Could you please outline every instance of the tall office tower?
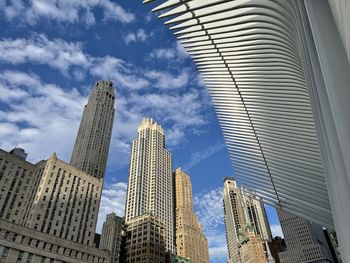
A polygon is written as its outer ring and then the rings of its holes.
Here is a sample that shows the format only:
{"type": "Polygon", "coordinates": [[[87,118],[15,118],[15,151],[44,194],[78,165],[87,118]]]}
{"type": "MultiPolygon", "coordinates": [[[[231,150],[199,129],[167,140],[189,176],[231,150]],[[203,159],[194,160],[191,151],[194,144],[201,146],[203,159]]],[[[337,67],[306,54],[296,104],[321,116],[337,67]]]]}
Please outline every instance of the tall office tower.
{"type": "MultiPolygon", "coordinates": [[[[302,0],[280,1],[271,0],[245,1],[228,0],[224,1],[197,0],[187,1],[168,1],[162,0],[152,11],[163,11],[159,17],[166,18],[165,24],[170,27],[196,64],[209,91],[216,111],[239,184],[253,190],[263,198],[265,202],[337,232],[343,260],[350,263],[350,205],[350,124],[349,120],[350,74],[350,27],[349,0],[302,0]]],[[[150,4],[155,1],[143,1],[150,4]]]]}
{"type": "Polygon", "coordinates": [[[271,241],[272,233],[271,235],[271,230],[269,226],[265,208],[262,201],[260,197],[244,188],[240,188],[240,191],[245,214],[245,215],[249,220],[250,224],[253,228],[256,234],[260,235],[261,239],[265,241],[271,241]]]}
{"type": "Polygon", "coordinates": [[[172,161],[171,154],[165,148],[165,138],[163,128],[151,119],[145,118],[138,128],[138,138],[133,141],[131,147],[131,156],[127,196],[125,212],[125,221],[127,225],[132,219],[145,213],[150,213],[155,216],[160,218],[163,222],[165,226],[165,233],[164,237],[167,250],[174,253],[175,252],[174,239],[174,215],[173,192],[172,169],[172,161]]]}
{"type": "Polygon", "coordinates": [[[143,215],[137,216],[129,220],[126,229],[126,248],[125,246],[126,253],[125,258],[125,262],[142,263],[152,263],[150,262],[165,263],[166,261],[166,251],[164,238],[165,232],[165,226],[159,218],[152,215],[148,213],[144,213],[143,215]]]}
{"type": "Polygon", "coordinates": [[[241,197],[239,193],[239,189],[234,178],[230,177],[226,177],[224,180],[223,205],[224,207],[224,217],[226,233],[226,238],[228,250],[228,258],[229,263],[237,263],[241,262],[239,252],[239,240],[238,236],[240,231],[245,225],[245,220],[243,208],[240,204],[241,204],[241,197]]]}
{"type": "Polygon", "coordinates": [[[102,178],[96,178],[58,159],[55,154],[47,160],[32,164],[26,161],[24,151],[19,149],[7,152],[0,149],[0,257],[3,255],[0,261],[12,263],[16,258],[19,263],[23,258],[24,261],[43,262],[47,260],[61,259],[67,262],[85,262],[92,258],[98,260],[107,258],[106,253],[95,248],[93,242],[102,188],[102,178]]]}
{"type": "MultiPolygon", "coordinates": [[[[223,202],[224,210],[224,215],[226,231],[226,235],[229,257],[229,262],[246,262],[243,260],[248,260],[248,256],[241,258],[241,250],[248,251],[251,249],[245,250],[246,247],[264,247],[264,242],[271,239],[271,233],[263,205],[259,199],[253,200],[256,196],[245,189],[238,187],[234,178],[232,177],[225,177],[224,182],[223,202]],[[261,245],[251,244],[245,244],[251,242],[257,242],[258,239],[261,245]]],[[[268,250],[266,247],[261,255],[261,250],[257,249],[258,254],[253,257],[260,258],[265,258],[267,261],[268,250]]]]}
{"type": "Polygon", "coordinates": [[[209,259],[208,242],[199,223],[198,219],[194,212],[192,197],[192,188],[190,178],[180,167],[174,172],[175,188],[175,211],[176,215],[175,219],[176,225],[175,231],[176,237],[176,245],[177,255],[181,256],[185,258],[189,258],[192,263],[210,263],[209,259]]]}
{"type": "Polygon", "coordinates": [[[104,250],[108,250],[110,254],[110,263],[119,263],[119,259],[121,247],[122,236],[124,225],[123,219],[115,214],[116,213],[111,213],[106,216],[106,220],[103,224],[102,232],[100,240],[99,249],[104,250]]]}
{"type": "Polygon", "coordinates": [[[324,235],[322,227],[308,222],[291,214],[278,209],[277,211],[280,221],[287,249],[286,251],[279,253],[280,261],[283,263],[293,263],[316,262],[334,262],[331,252],[326,239],[324,235]]]}
{"type": "Polygon", "coordinates": [[[74,147],[70,163],[73,166],[97,178],[103,178],[105,172],[111,136],[115,112],[114,108],[115,98],[113,83],[110,81],[101,80],[96,83],[88,100],[88,102],[84,109],[78,133],[74,147]]]}

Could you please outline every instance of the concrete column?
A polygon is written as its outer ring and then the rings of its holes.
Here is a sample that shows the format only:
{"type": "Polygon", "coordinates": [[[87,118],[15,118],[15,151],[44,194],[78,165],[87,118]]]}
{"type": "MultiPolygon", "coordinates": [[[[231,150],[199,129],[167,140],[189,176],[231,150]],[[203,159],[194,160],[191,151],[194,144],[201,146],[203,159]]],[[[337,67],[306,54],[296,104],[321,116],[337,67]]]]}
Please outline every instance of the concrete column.
{"type": "Polygon", "coordinates": [[[318,127],[318,135],[321,147],[322,157],[325,164],[326,178],[334,222],[341,250],[341,256],[344,262],[350,262],[350,184],[350,67],[346,52],[332,14],[327,0],[306,0],[305,3],[311,29],[315,44],[320,70],[321,71],[313,74],[319,74],[319,78],[315,91],[318,102],[318,106],[316,120],[318,127]]]}

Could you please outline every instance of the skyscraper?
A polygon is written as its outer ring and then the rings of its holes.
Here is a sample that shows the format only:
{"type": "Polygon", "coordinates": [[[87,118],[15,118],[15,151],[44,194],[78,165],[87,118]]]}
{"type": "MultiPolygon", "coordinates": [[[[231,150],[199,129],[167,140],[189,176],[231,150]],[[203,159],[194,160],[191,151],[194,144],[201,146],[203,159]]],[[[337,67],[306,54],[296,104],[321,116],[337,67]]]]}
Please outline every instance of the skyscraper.
{"type": "Polygon", "coordinates": [[[123,219],[115,214],[116,213],[109,213],[111,214],[107,214],[105,222],[104,221],[100,240],[99,249],[106,250],[110,251],[110,263],[119,263],[119,259],[121,247],[122,236],[124,225],[123,219]]]}
{"type": "Polygon", "coordinates": [[[190,178],[180,167],[174,172],[175,188],[175,200],[176,226],[175,230],[176,238],[176,245],[177,255],[190,259],[191,263],[209,263],[208,242],[198,221],[198,219],[194,212],[192,198],[192,188],[190,178]]]}
{"type": "Polygon", "coordinates": [[[73,151],[70,163],[73,166],[97,178],[103,178],[105,172],[111,136],[115,111],[114,109],[115,97],[113,85],[112,81],[101,80],[96,83],[88,100],[88,102],[85,106],[73,151]]]}
{"type": "Polygon", "coordinates": [[[279,253],[279,257],[282,263],[292,263],[315,262],[335,262],[333,258],[325,236],[322,227],[316,224],[311,223],[303,219],[281,210],[277,209],[278,214],[283,232],[287,250],[279,253]]]}
{"type": "Polygon", "coordinates": [[[151,119],[145,118],[138,128],[138,138],[133,141],[131,147],[131,158],[129,171],[128,187],[125,214],[125,221],[127,225],[135,217],[148,213],[161,219],[165,227],[164,240],[168,251],[175,252],[174,239],[174,216],[173,193],[172,168],[172,159],[171,155],[165,148],[165,138],[163,128],[151,119]]]}
{"type": "Polygon", "coordinates": [[[263,205],[258,197],[244,189],[238,187],[234,178],[232,177],[225,177],[224,182],[223,202],[224,210],[224,215],[226,231],[226,236],[229,258],[229,262],[249,262],[253,257],[260,262],[262,259],[267,260],[268,250],[264,243],[266,241],[271,239],[271,233],[263,205]],[[250,254],[253,247],[257,254],[250,254]]]}

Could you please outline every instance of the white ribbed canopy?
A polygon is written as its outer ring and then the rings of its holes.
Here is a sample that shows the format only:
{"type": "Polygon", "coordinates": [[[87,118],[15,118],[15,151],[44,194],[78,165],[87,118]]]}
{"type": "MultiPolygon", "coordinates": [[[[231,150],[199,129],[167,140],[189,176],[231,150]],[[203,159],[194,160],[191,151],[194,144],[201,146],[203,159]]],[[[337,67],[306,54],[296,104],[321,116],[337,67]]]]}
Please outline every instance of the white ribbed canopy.
{"type": "MultiPolygon", "coordinates": [[[[324,226],[334,228],[325,179],[323,163],[321,158],[310,101],[309,93],[305,79],[303,57],[300,51],[302,40],[298,30],[300,26],[297,16],[297,6],[294,1],[254,0],[184,0],[166,0],[152,11],[162,11],[160,17],[169,19],[164,23],[169,25],[195,62],[209,90],[225,139],[237,180],[241,185],[255,190],[266,202],[324,226]]],[[[154,2],[147,0],[143,3],[154,2]]]]}

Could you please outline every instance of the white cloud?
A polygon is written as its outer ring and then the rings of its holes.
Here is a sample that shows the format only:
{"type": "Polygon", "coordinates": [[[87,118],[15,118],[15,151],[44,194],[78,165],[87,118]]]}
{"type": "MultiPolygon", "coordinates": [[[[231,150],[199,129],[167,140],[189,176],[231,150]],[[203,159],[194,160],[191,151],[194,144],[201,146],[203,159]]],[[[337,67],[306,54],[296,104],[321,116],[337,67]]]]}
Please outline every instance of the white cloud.
{"type": "Polygon", "coordinates": [[[53,151],[58,152],[60,158],[68,160],[76,134],[83,106],[87,99],[74,89],[66,91],[56,85],[43,83],[37,75],[14,71],[5,71],[0,74],[0,89],[7,90],[4,94],[11,94],[0,97],[0,102],[7,104],[8,108],[0,111],[0,122],[1,126],[0,135],[2,139],[0,143],[1,148],[9,149],[15,146],[19,146],[25,148],[29,153],[30,160],[37,161],[42,158],[46,158],[51,155],[53,151]]]}
{"type": "Polygon", "coordinates": [[[102,193],[101,204],[100,206],[98,220],[96,230],[97,233],[101,233],[102,227],[105,220],[107,214],[114,212],[119,216],[123,217],[124,215],[124,211],[126,196],[127,188],[127,184],[123,182],[119,182],[106,187],[105,187],[102,193]]]}
{"type": "Polygon", "coordinates": [[[273,224],[275,225],[270,225],[270,227],[272,234],[273,237],[278,236],[283,238],[284,236],[283,231],[282,233],[281,225],[279,224],[273,224]]]}
{"type": "Polygon", "coordinates": [[[90,73],[94,76],[101,78],[105,78],[113,80],[117,84],[115,85],[121,86],[125,88],[136,89],[140,89],[148,87],[150,85],[148,80],[142,77],[140,73],[133,67],[129,65],[122,60],[111,56],[105,56],[107,57],[95,58],[93,63],[91,63],[90,73]]]}
{"type": "Polygon", "coordinates": [[[175,76],[167,72],[162,71],[150,70],[152,71],[145,72],[145,76],[150,79],[155,81],[154,87],[158,87],[164,89],[182,88],[188,84],[190,76],[189,70],[183,70],[183,71],[178,74],[180,75],[175,76]]]}
{"type": "MultiPolygon", "coordinates": [[[[84,52],[83,45],[79,43],[69,42],[59,39],[49,39],[45,35],[35,35],[29,38],[9,39],[0,40],[0,64],[36,64],[50,67],[61,72],[65,77],[72,78],[78,81],[83,81],[89,75],[97,78],[110,79],[114,82],[117,90],[117,112],[112,141],[111,156],[119,156],[121,161],[116,166],[121,167],[127,165],[130,141],[136,137],[137,126],[144,117],[152,117],[167,128],[167,145],[174,146],[185,140],[186,131],[194,132],[206,123],[203,113],[207,106],[205,94],[195,89],[190,89],[186,92],[181,88],[191,84],[193,73],[188,69],[170,72],[149,69],[145,72],[134,65],[112,56],[94,57],[84,52]]],[[[12,72],[16,76],[11,85],[3,84],[0,88],[4,92],[3,100],[18,99],[17,107],[22,106],[21,111],[25,111],[25,107],[29,107],[27,102],[19,100],[28,97],[38,100],[32,92],[34,86],[52,87],[53,86],[42,82],[35,74],[23,74],[12,72]]],[[[73,127],[77,127],[83,108],[82,104],[74,110],[75,118],[72,126],[67,125],[62,131],[73,127]]],[[[19,114],[13,105],[9,105],[9,116],[19,114]]],[[[33,117],[40,108],[36,109],[32,105],[29,112],[33,111],[32,118],[36,119],[44,116],[33,117]]],[[[48,128],[47,133],[53,132],[58,137],[66,138],[67,136],[59,135],[60,129],[52,131],[48,128]]],[[[65,148],[70,146],[75,137],[74,130],[65,148]]],[[[46,123],[36,125],[43,131],[46,123]]],[[[51,114],[52,109],[48,109],[47,115],[51,114]]],[[[77,92],[78,98],[83,96],[77,92]]],[[[65,97],[61,93],[59,98],[65,97]]],[[[63,148],[63,142],[59,143],[63,148]]],[[[68,120],[72,117],[67,115],[68,120]]],[[[67,93],[71,92],[68,88],[67,93]]]]}
{"type": "Polygon", "coordinates": [[[199,163],[213,155],[221,150],[225,147],[225,144],[220,142],[219,142],[201,151],[199,151],[192,153],[190,159],[189,163],[184,166],[186,170],[188,170],[199,163]]]}
{"type": "Polygon", "coordinates": [[[180,62],[187,58],[188,58],[188,54],[181,44],[178,41],[173,47],[169,48],[161,48],[153,49],[149,56],[152,59],[163,60],[167,60],[171,62],[177,61],[180,62]]]}
{"type": "Polygon", "coordinates": [[[89,67],[91,63],[90,58],[83,52],[79,43],[74,43],[68,42],[58,39],[49,40],[45,35],[41,34],[27,39],[22,38],[16,39],[4,39],[0,41],[0,61],[6,62],[12,64],[21,64],[29,62],[36,64],[47,65],[58,70],[62,73],[67,75],[69,70],[74,67],[79,67],[85,69],[89,67]]]}
{"type": "Polygon", "coordinates": [[[222,192],[222,188],[217,188],[212,190],[200,193],[194,196],[194,206],[200,222],[202,225],[208,240],[209,251],[211,262],[226,262],[227,252],[226,241],[224,229],[223,198],[222,192]]]}
{"type": "Polygon", "coordinates": [[[138,29],[135,33],[131,32],[127,34],[124,38],[125,43],[128,44],[132,42],[136,42],[141,41],[139,42],[144,42],[148,39],[147,38],[151,36],[151,34],[147,34],[144,29],[138,29]]]}
{"type": "Polygon", "coordinates": [[[8,1],[0,0],[0,12],[2,11],[7,19],[10,20],[16,18],[28,23],[33,24],[37,23],[40,19],[48,19],[59,22],[73,23],[82,22],[89,26],[90,25],[95,24],[95,18],[94,11],[98,9],[102,10],[103,14],[103,19],[106,20],[118,21],[124,23],[129,23],[135,20],[135,15],[127,11],[117,4],[110,0],[92,0],[88,1],[84,0],[33,0],[29,1],[17,0],[8,1]]]}

